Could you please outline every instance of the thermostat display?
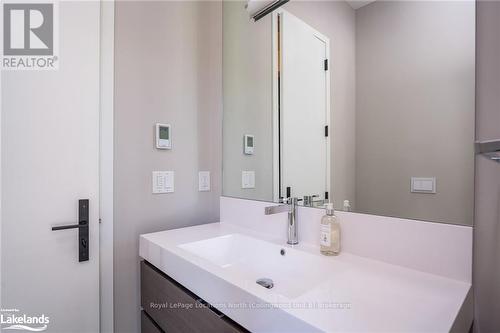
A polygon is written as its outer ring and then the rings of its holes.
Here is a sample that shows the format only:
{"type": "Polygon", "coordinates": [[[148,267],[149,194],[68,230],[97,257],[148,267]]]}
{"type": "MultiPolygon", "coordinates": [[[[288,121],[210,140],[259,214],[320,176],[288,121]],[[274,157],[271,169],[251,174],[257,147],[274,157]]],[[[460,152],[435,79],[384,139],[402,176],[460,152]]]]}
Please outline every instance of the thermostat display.
{"type": "Polygon", "coordinates": [[[170,124],[156,124],[156,148],[159,149],[171,149],[172,147],[171,128],[170,124]]]}
{"type": "Polygon", "coordinates": [[[244,135],[244,154],[249,155],[253,155],[254,153],[254,136],[252,135],[244,135]]]}

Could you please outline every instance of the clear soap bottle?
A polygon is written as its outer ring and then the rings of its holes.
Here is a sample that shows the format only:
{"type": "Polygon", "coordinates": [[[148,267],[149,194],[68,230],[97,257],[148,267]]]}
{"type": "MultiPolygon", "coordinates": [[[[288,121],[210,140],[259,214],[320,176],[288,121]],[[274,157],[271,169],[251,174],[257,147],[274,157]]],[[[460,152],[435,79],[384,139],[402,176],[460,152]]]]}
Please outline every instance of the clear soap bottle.
{"type": "Polygon", "coordinates": [[[323,255],[330,255],[328,256],[337,255],[340,253],[340,225],[334,213],[333,203],[327,203],[326,206],[326,215],[323,216],[321,220],[320,233],[320,250],[323,255]]]}

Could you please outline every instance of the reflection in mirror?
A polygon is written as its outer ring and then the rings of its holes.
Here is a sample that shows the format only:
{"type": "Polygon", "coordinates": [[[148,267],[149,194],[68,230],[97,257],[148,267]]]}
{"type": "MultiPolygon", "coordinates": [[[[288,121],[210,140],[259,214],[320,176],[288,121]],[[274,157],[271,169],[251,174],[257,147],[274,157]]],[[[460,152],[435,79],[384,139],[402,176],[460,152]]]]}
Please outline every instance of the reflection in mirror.
{"type": "Polygon", "coordinates": [[[257,21],[251,19],[245,7],[246,2],[230,1],[223,3],[223,73],[224,95],[223,152],[223,194],[227,196],[277,202],[288,194],[304,199],[301,204],[322,207],[325,201],[333,201],[336,209],[372,214],[469,225],[473,218],[474,159],[475,33],[475,3],[471,1],[291,1],[257,21]]]}

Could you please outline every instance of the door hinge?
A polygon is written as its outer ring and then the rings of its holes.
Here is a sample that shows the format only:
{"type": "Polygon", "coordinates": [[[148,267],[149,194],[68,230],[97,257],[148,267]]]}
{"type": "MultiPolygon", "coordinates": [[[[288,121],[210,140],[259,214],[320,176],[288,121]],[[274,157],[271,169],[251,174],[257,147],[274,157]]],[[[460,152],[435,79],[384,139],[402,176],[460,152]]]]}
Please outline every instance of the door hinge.
{"type": "Polygon", "coordinates": [[[325,59],[324,62],[324,70],[327,71],[328,71],[328,59],[325,59]]]}
{"type": "Polygon", "coordinates": [[[328,137],[329,133],[328,126],[327,124],[324,129],[324,133],[325,137],[328,137]]]}
{"type": "Polygon", "coordinates": [[[325,200],[328,200],[329,198],[329,194],[326,190],[325,195],[325,200]]]}

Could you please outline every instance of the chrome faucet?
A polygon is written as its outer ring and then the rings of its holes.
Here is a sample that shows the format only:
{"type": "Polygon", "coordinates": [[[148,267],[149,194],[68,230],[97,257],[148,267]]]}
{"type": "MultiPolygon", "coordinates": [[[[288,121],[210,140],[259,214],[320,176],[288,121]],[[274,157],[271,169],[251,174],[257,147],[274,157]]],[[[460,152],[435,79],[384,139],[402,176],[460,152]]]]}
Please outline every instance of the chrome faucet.
{"type": "Polygon", "coordinates": [[[298,240],[298,228],[296,214],[296,209],[298,201],[302,200],[295,197],[291,197],[284,200],[284,204],[280,205],[265,207],[265,215],[270,215],[284,212],[288,212],[288,231],[287,233],[288,239],[287,243],[291,245],[295,245],[299,243],[298,240]]]}

